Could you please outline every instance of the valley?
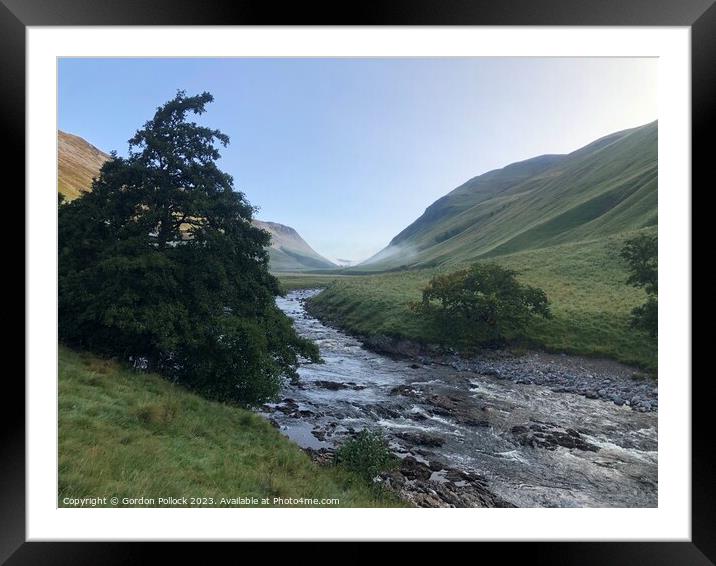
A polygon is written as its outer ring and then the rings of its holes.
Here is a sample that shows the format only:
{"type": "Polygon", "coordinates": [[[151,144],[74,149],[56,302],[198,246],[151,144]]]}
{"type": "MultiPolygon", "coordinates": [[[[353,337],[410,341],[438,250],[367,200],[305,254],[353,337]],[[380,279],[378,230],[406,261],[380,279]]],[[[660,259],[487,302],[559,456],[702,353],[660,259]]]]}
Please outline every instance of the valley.
{"type": "MultiPolygon", "coordinates": [[[[544,289],[553,305],[554,319],[533,321],[526,334],[510,337],[517,347],[609,358],[657,373],[656,349],[650,338],[629,328],[629,312],[644,300],[644,292],[626,285],[627,271],[618,251],[626,239],[638,233],[657,233],[657,122],[603,137],[567,155],[543,155],[476,176],[427,207],[423,215],[396,235],[386,248],[360,264],[340,266],[317,253],[291,226],[254,219],[254,224],[271,233],[270,266],[286,289],[321,286],[329,288],[311,302],[312,313],[354,334],[370,337],[390,336],[431,344],[440,341],[411,314],[406,304],[419,298],[421,289],[436,274],[449,272],[475,261],[493,261],[518,272],[521,281],[544,289]]],[[[92,178],[109,156],[77,136],[58,131],[58,191],[69,200],[90,189],[92,178]]]]}
{"type": "Polygon", "coordinates": [[[420,298],[421,290],[433,276],[454,271],[477,261],[491,261],[516,271],[521,282],[544,289],[552,305],[553,319],[535,319],[524,333],[508,337],[515,347],[608,358],[640,367],[653,374],[658,371],[656,344],[646,334],[634,331],[629,325],[630,311],[645,300],[645,292],[626,284],[628,269],[619,252],[626,240],[640,234],[657,234],[657,122],[603,137],[567,155],[544,155],[475,177],[428,206],[424,214],[394,237],[387,247],[357,266],[329,273],[299,276],[283,273],[280,278],[287,290],[305,284],[328,288],[310,302],[311,313],[360,337],[389,337],[436,344],[441,341],[410,312],[407,304],[420,298]]]}
{"type": "MultiPolygon", "coordinates": [[[[284,383],[279,398],[256,410],[314,459],[312,463],[272,430],[251,419],[256,416],[201,402],[146,379],[135,392],[120,368],[86,370],[97,362],[65,349],[61,350],[61,384],[65,406],[77,407],[63,417],[64,493],[92,490],[93,475],[79,453],[93,440],[68,433],[68,424],[90,422],[99,409],[94,387],[136,410],[135,395],[160,406],[159,413],[132,417],[132,433],[123,434],[118,416],[101,420],[103,434],[128,439],[121,450],[128,458],[138,458],[151,446],[157,447],[173,468],[181,468],[165,432],[177,433],[199,459],[203,454],[183,428],[184,424],[261,462],[274,479],[270,489],[283,494],[298,494],[296,486],[322,495],[336,489],[349,505],[477,506],[648,507],[657,505],[658,358],[656,340],[630,326],[630,311],[645,301],[645,291],[627,284],[629,273],[619,250],[637,234],[657,234],[657,122],[611,134],[566,155],[543,155],[476,176],[427,206],[423,214],[395,235],[385,248],[361,263],[326,259],[288,225],[253,218],[252,223],[270,233],[269,264],[286,294],[275,302],[292,320],[297,333],[318,345],[325,364],[300,361],[298,381],[284,383]],[[503,348],[465,354],[408,308],[434,276],[451,273],[476,262],[493,262],[516,272],[519,282],[542,289],[550,300],[553,318],[530,320],[524,329],[508,335],[503,348]],[[400,459],[398,470],[380,475],[387,492],[369,491],[330,466],[335,448],[364,428],[384,430],[392,453],[400,459]],[[199,426],[201,418],[240,430],[256,442],[257,450],[199,426]],[[161,399],[167,393],[180,404],[179,418],[166,418],[161,399]],[[120,389],[112,390],[103,374],[121,374],[120,389]],[[309,477],[315,473],[329,486],[325,491],[309,477]],[[276,458],[267,447],[278,447],[276,458]]],[[[58,191],[70,201],[91,188],[91,180],[109,156],[79,137],[59,132],[58,191]]],[[[224,467],[221,474],[202,469],[222,486],[238,480],[216,452],[209,453],[210,460],[224,467]]],[[[259,476],[244,469],[246,493],[260,493],[264,487],[259,476]]],[[[155,486],[152,473],[139,479],[155,486]]],[[[182,483],[192,479],[176,471],[182,483]]]]}

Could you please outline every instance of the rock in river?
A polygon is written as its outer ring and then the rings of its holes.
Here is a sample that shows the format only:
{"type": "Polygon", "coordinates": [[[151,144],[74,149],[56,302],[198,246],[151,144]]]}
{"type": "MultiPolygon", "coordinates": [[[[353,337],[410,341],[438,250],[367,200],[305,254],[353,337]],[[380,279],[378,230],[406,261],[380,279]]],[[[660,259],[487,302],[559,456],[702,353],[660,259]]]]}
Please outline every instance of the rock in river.
{"type": "Polygon", "coordinates": [[[530,423],[528,424],[515,426],[510,430],[520,444],[536,448],[543,448],[549,450],[555,450],[558,446],[588,451],[596,452],[598,448],[584,440],[578,431],[571,428],[563,428],[557,425],[546,423],[530,423]]]}

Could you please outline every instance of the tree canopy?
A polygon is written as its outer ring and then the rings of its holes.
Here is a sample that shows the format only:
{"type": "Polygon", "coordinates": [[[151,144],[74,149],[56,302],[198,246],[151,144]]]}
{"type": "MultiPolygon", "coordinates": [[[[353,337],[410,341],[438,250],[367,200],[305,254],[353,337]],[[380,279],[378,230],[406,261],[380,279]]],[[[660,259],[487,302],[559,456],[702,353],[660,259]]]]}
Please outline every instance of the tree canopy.
{"type": "Polygon", "coordinates": [[[66,343],[98,352],[130,359],[216,399],[255,405],[276,395],[282,379],[293,375],[300,355],[318,361],[317,347],[296,335],[290,320],[275,306],[274,297],[280,293],[278,281],[269,273],[266,247],[270,242],[270,234],[250,224],[254,210],[241,192],[234,190],[232,177],[220,170],[215,162],[221,157],[217,145],[227,146],[229,138],[223,133],[188,120],[189,115],[201,115],[214,97],[206,92],[192,97],[182,91],[162,106],[129,141],[128,158],[113,153],[93,182],[92,190],[72,202],[59,204],[59,335],[66,343]]]}
{"type": "Polygon", "coordinates": [[[516,277],[517,273],[494,263],[477,263],[468,268],[448,274],[435,276],[422,291],[422,301],[411,304],[412,310],[428,320],[440,333],[443,338],[465,346],[496,345],[505,341],[507,337],[520,334],[531,317],[535,316],[552,317],[546,293],[540,289],[519,283],[516,277]]]}
{"type": "Polygon", "coordinates": [[[645,303],[634,308],[631,314],[631,323],[632,327],[641,329],[647,332],[652,338],[656,338],[658,334],[658,240],[656,234],[640,234],[626,241],[621,251],[621,255],[627,264],[629,271],[627,283],[636,287],[643,288],[648,296],[645,303]]]}

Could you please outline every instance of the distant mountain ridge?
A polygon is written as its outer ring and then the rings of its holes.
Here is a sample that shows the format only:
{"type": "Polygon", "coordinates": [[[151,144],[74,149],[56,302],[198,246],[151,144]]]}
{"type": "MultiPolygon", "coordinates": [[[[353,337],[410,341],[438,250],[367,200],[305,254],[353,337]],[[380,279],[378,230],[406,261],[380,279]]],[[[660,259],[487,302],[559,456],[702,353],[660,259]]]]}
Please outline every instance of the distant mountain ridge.
{"type": "MultiPolygon", "coordinates": [[[[84,192],[91,190],[92,179],[97,176],[102,165],[111,157],[86,141],[81,137],[58,130],[58,192],[68,200],[78,198],[84,192]]],[[[272,271],[282,272],[332,268],[338,267],[334,263],[315,252],[293,228],[282,224],[254,219],[252,223],[256,226],[269,232],[273,238],[269,250],[270,267],[272,271]]]]}
{"type": "Polygon", "coordinates": [[[310,247],[294,228],[277,223],[258,220],[253,220],[253,224],[272,234],[272,241],[269,251],[271,267],[274,271],[288,271],[310,269],[319,269],[334,268],[338,266],[322,256],[310,247]]]}
{"type": "Polygon", "coordinates": [[[657,221],[657,153],[658,123],[654,123],[610,134],[566,155],[544,155],[512,164],[473,178],[428,206],[423,214],[393,238],[389,245],[359,267],[375,270],[422,267],[463,263],[479,258],[506,254],[570,242],[575,242],[655,225],[657,221]]]}

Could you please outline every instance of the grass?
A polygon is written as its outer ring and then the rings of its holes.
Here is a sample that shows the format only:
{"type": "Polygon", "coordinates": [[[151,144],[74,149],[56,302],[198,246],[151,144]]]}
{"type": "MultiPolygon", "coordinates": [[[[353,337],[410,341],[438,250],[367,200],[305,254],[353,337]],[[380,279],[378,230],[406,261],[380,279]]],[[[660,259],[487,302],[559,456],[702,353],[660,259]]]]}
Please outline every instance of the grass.
{"type": "MultiPolygon", "coordinates": [[[[521,281],[544,289],[551,301],[554,318],[550,320],[535,320],[523,336],[512,337],[516,344],[559,352],[609,358],[633,365],[653,373],[657,371],[657,353],[655,344],[643,333],[632,330],[628,323],[631,309],[645,301],[645,292],[626,285],[627,272],[617,253],[630,232],[597,240],[559,245],[489,259],[516,270],[521,281]]],[[[329,284],[326,290],[311,301],[314,312],[353,333],[368,335],[380,334],[424,342],[434,342],[438,339],[407,307],[408,301],[419,300],[422,288],[438,270],[424,269],[340,278],[329,284]]],[[[460,266],[450,266],[449,271],[460,266]]]]}
{"type": "Polygon", "coordinates": [[[391,494],[378,492],[354,474],[339,467],[317,465],[297,446],[284,437],[265,419],[247,410],[206,400],[175,385],[156,375],[136,372],[117,363],[59,347],[59,506],[64,498],[105,497],[182,497],[214,498],[204,506],[222,506],[220,498],[338,498],[340,507],[381,507],[402,505],[391,494]]]}
{"type": "Polygon", "coordinates": [[[318,273],[309,274],[303,273],[274,273],[279,279],[283,291],[288,292],[296,289],[319,288],[326,287],[335,281],[341,280],[353,276],[333,273],[316,274],[318,273]]]}

